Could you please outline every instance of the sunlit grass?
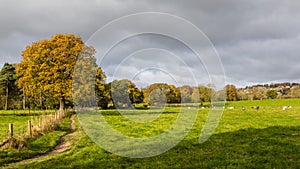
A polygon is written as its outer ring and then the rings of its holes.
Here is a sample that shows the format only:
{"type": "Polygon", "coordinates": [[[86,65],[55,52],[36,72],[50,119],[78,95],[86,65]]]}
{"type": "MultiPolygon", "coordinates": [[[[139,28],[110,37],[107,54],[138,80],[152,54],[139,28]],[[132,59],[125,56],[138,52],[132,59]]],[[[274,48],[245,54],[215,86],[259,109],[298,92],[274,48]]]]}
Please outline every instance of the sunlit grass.
{"type": "MultiPolygon", "coordinates": [[[[22,163],[13,167],[20,168],[55,168],[59,166],[61,168],[170,168],[300,168],[300,107],[297,105],[300,100],[294,99],[290,100],[253,101],[245,102],[228,102],[226,106],[234,106],[234,110],[225,109],[221,120],[214,134],[204,144],[199,144],[199,137],[209,111],[209,109],[200,109],[195,123],[186,137],[176,146],[170,150],[157,156],[148,158],[138,159],[127,158],[115,155],[100,148],[88,137],[80,127],[79,122],[76,123],[77,127],[76,135],[70,136],[72,143],[72,147],[69,151],[46,158],[42,160],[36,160],[26,163],[22,163]],[[294,107],[285,111],[280,108],[284,105],[290,105],[294,107]],[[250,108],[255,105],[262,106],[258,111],[250,108]],[[246,106],[246,111],[241,109],[242,106],[246,106]]],[[[134,122],[123,116],[115,110],[106,110],[102,112],[106,120],[111,127],[123,134],[135,137],[147,137],[156,135],[168,129],[177,119],[180,108],[176,107],[169,107],[156,119],[148,123],[134,122]]],[[[122,110],[124,115],[135,115],[134,112],[122,110]]],[[[191,109],[184,108],[182,113],[190,113],[191,109]]],[[[87,114],[86,118],[92,121],[93,117],[87,114]]],[[[145,117],[149,114],[144,110],[139,113],[144,113],[145,117]]],[[[147,111],[150,113],[158,113],[155,111],[147,111]]]]}

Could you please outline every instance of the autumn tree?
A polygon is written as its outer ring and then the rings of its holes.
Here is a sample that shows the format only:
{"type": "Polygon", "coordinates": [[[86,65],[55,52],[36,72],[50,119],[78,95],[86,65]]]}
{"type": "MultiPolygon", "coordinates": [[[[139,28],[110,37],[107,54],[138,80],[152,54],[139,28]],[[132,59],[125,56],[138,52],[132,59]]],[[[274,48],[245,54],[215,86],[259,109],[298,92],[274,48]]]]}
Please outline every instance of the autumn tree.
{"type": "MultiPolygon", "coordinates": [[[[80,107],[97,107],[99,104],[99,98],[104,89],[103,90],[103,86],[105,82],[106,76],[104,72],[102,70],[96,63],[96,59],[92,56],[88,57],[89,56],[81,57],[81,53],[80,56],[77,61],[75,68],[73,82],[73,97],[74,105],[80,107]]],[[[101,102],[104,100],[100,100],[101,102]]]]}
{"type": "Polygon", "coordinates": [[[13,99],[14,97],[18,97],[17,79],[16,71],[14,66],[11,64],[5,63],[0,73],[0,84],[1,94],[5,96],[5,100],[4,109],[7,110],[8,108],[9,101],[13,99]]]}
{"type": "Polygon", "coordinates": [[[290,92],[291,96],[295,98],[300,98],[300,85],[295,85],[291,88],[290,92]]]}
{"type": "Polygon", "coordinates": [[[167,93],[167,102],[170,103],[180,103],[181,101],[181,91],[172,84],[168,84],[169,88],[169,91],[167,93]]]}
{"type": "Polygon", "coordinates": [[[261,100],[266,98],[266,94],[267,90],[265,87],[261,86],[256,86],[258,87],[253,87],[252,90],[252,96],[254,100],[261,100]]]}
{"type": "Polygon", "coordinates": [[[93,56],[95,52],[94,48],[85,45],[81,38],[81,37],[70,34],[58,34],[47,40],[43,40],[35,42],[28,46],[26,48],[22,53],[23,60],[18,64],[17,69],[17,73],[19,77],[18,84],[22,90],[24,96],[34,96],[36,95],[41,96],[46,95],[50,95],[54,98],[59,101],[59,109],[63,111],[65,103],[67,99],[71,100],[72,92],[72,84],[74,67],[76,62],[79,57],[93,60],[93,56]]]}
{"type": "Polygon", "coordinates": [[[269,99],[276,99],[278,94],[277,95],[277,91],[275,90],[268,90],[266,93],[266,97],[269,99]]]}
{"type": "Polygon", "coordinates": [[[181,102],[181,98],[180,89],[176,88],[175,86],[171,84],[161,83],[155,83],[142,90],[144,94],[145,100],[144,98],[144,102],[149,103],[153,105],[160,105],[167,103],[179,103],[181,102]]]}
{"type": "Polygon", "coordinates": [[[198,88],[200,102],[210,102],[212,97],[212,92],[213,92],[212,88],[202,85],[199,85],[198,88]]]}
{"type": "Polygon", "coordinates": [[[226,94],[226,100],[229,101],[236,101],[237,99],[237,90],[235,86],[233,85],[227,85],[225,86],[226,94]]]}
{"type": "Polygon", "coordinates": [[[99,67],[97,70],[95,80],[95,87],[97,99],[97,103],[98,107],[102,108],[103,109],[107,109],[108,107],[108,105],[111,100],[111,88],[110,84],[105,84],[106,75],[105,74],[101,68],[99,67]]]}
{"type": "Polygon", "coordinates": [[[245,92],[243,88],[239,89],[237,91],[237,99],[240,100],[247,100],[248,98],[248,96],[247,92],[245,92]]]}

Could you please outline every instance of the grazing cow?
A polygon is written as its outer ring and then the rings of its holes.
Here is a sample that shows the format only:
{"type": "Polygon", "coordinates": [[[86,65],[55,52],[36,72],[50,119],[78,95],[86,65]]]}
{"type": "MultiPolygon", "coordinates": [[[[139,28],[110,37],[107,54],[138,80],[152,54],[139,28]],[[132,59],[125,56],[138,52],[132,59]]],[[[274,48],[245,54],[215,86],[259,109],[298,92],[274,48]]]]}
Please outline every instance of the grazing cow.
{"type": "Polygon", "coordinates": [[[282,106],[282,110],[286,110],[292,108],[292,106],[282,106]]]}
{"type": "Polygon", "coordinates": [[[233,107],[228,107],[228,109],[233,110],[235,108],[233,107]]]}
{"type": "Polygon", "coordinates": [[[242,106],[242,110],[246,110],[245,106],[242,106]]]}
{"type": "Polygon", "coordinates": [[[254,109],[259,110],[260,107],[258,106],[253,106],[250,108],[254,109]]]}

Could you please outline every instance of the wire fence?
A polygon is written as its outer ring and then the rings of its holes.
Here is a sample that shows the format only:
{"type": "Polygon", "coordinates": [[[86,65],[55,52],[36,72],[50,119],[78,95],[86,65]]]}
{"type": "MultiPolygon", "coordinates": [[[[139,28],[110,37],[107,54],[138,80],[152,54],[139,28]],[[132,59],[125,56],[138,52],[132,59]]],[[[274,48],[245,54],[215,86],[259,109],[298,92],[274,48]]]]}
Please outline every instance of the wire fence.
{"type": "Polygon", "coordinates": [[[64,111],[58,111],[54,113],[47,112],[43,113],[36,113],[29,116],[30,115],[22,116],[18,115],[14,115],[0,116],[2,122],[0,125],[0,147],[2,147],[6,145],[10,140],[14,140],[17,138],[23,139],[28,138],[34,138],[38,136],[42,135],[50,131],[57,129],[58,125],[60,124],[67,113],[64,111]]]}

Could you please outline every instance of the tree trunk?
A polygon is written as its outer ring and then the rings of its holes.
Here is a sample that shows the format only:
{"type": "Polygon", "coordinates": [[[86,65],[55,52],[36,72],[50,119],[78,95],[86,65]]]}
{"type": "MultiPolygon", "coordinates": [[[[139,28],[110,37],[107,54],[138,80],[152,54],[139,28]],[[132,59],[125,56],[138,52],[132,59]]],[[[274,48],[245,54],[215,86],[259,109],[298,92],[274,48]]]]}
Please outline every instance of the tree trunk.
{"type": "Polygon", "coordinates": [[[40,92],[40,109],[42,110],[43,109],[43,105],[42,92],[40,92]]]}
{"type": "Polygon", "coordinates": [[[24,92],[23,95],[23,109],[26,110],[26,97],[24,92]]]}
{"type": "Polygon", "coordinates": [[[5,110],[7,110],[8,106],[8,98],[9,90],[8,85],[6,89],[6,93],[5,106],[5,110]]]}
{"type": "Polygon", "coordinates": [[[62,112],[64,111],[65,100],[64,97],[61,97],[60,100],[60,106],[59,111],[62,112]]]}
{"type": "Polygon", "coordinates": [[[23,110],[26,110],[26,101],[25,88],[23,86],[23,110]]]}

